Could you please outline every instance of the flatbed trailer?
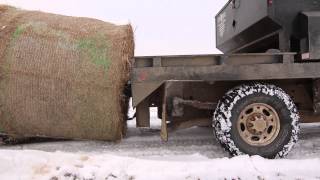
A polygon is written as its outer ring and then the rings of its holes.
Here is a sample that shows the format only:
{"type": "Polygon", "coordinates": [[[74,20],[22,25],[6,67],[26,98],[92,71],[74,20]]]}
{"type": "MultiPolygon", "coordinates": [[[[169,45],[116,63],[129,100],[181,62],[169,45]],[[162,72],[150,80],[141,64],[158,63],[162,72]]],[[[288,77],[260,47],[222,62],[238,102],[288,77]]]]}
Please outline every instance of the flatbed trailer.
{"type": "Polygon", "coordinates": [[[161,136],[163,141],[168,141],[170,131],[199,126],[213,126],[216,137],[223,147],[233,155],[248,154],[272,158],[277,156],[284,157],[298,140],[299,123],[307,123],[320,122],[320,15],[320,2],[311,0],[267,0],[263,1],[247,0],[230,0],[216,16],[216,35],[217,47],[226,54],[200,55],[159,56],[135,57],[131,79],[131,91],[133,99],[133,105],[136,109],[136,115],[137,127],[150,128],[150,107],[158,107],[158,116],[161,120],[161,136]]]}
{"type": "Polygon", "coordinates": [[[158,107],[158,117],[162,119],[161,136],[164,141],[168,141],[168,131],[192,127],[193,126],[211,126],[213,115],[218,103],[227,92],[234,87],[244,84],[259,83],[273,84],[282,89],[293,99],[299,111],[302,123],[320,122],[320,96],[319,92],[320,82],[320,62],[316,61],[301,61],[295,53],[252,53],[250,54],[214,55],[160,56],[138,57],[134,58],[134,65],[131,79],[133,103],[137,110],[136,115],[137,127],[150,127],[150,116],[149,107],[158,107]]]}

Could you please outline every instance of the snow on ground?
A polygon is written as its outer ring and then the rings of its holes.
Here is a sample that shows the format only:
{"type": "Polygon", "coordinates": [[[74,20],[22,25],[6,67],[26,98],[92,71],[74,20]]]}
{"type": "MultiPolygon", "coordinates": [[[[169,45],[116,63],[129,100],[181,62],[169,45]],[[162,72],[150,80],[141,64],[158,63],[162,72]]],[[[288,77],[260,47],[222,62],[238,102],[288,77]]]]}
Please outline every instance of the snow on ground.
{"type": "Polygon", "coordinates": [[[211,128],[198,127],[171,133],[169,138],[169,142],[165,143],[160,141],[159,130],[160,122],[154,116],[153,128],[156,130],[146,130],[140,131],[134,127],[134,122],[130,122],[128,132],[128,137],[119,143],[84,141],[59,141],[35,142],[27,144],[12,146],[0,146],[0,179],[20,180],[31,179],[49,179],[53,180],[70,179],[90,179],[94,180],[115,179],[133,180],[144,179],[148,180],[155,179],[179,179],[183,180],[214,179],[291,179],[320,179],[320,124],[302,125],[301,139],[286,159],[267,160],[257,156],[252,157],[246,156],[242,156],[231,158],[224,151],[215,140],[211,128]]]}
{"type": "Polygon", "coordinates": [[[218,159],[209,159],[203,156],[196,154],[183,157],[186,159],[193,159],[192,161],[178,160],[173,161],[161,160],[150,160],[128,157],[124,157],[106,154],[101,154],[95,155],[91,154],[73,154],[58,152],[52,153],[37,151],[5,151],[0,151],[0,169],[1,179],[50,179],[54,180],[59,179],[124,179],[132,180],[134,179],[149,180],[154,179],[158,180],[171,179],[191,180],[206,179],[274,179],[319,179],[320,159],[296,160],[268,160],[258,157],[254,157],[242,156],[230,159],[226,158],[218,159]]]}

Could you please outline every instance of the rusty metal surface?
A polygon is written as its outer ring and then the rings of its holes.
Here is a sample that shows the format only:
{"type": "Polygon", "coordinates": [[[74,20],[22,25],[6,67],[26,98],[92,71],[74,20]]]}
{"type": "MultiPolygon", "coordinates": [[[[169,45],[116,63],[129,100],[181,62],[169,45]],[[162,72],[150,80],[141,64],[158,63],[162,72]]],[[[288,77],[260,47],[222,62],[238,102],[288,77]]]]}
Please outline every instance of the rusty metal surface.
{"type": "Polygon", "coordinates": [[[184,106],[187,106],[192,107],[198,109],[210,110],[214,110],[216,107],[217,103],[209,102],[203,102],[196,100],[187,100],[177,97],[173,97],[173,102],[172,116],[177,117],[182,117],[184,113],[184,106]]]}
{"type": "Polygon", "coordinates": [[[195,119],[206,119],[210,120],[213,113],[213,109],[215,108],[216,104],[219,100],[225,93],[229,89],[237,85],[233,83],[213,83],[213,84],[205,82],[193,81],[166,81],[167,86],[166,90],[167,108],[167,112],[170,117],[168,121],[172,122],[176,122],[189,121],[195,119]],[[174,100],[176,98],[181,98],[187,102],[194,101],[203,102],[207,102],[207,106],[214,106],[209,108],[201,109],[186,105],[175,105],[174,100]]]}
{"type": "Polygon", "coordinates": [[[158,60],[157,66],[153,66],[145,62],[154,61],[155,57],[137,57],[134,62],[138,64],[133,70],[132,77],[133,87],[143,82],[161,83],[167,80],[196,80],[209,81],[242,80],[274,79],[303,78],[308,78],[316,76],[320,74],[314,66],[320,66],[320,64],[305,64],[293,63],[295,53],[278,53],[274,54],[264,53],[259,53],[255,54],[245,54],[223,55],[212,55],[211,59],[209,55],[198,56],[161,56],[158,60]],[[207,64],[210,59],[215,62],[211,65],[207,64]],[[192,65],[198,60],[199,60],[197,65],[192,65]],[[167,66],[158,66],[159,64],[165,65],[167,66]],[[207,59],[204,62],[203,58],[207,59]]]}
{"type": "Polygon", "coordinates": [[[210,54],[206,55],[181,55],[161,56],[139,56],[134,58],[134,68],[149,67],[160,67],[179,66],[202,66],[215,65],[220,64],[220,60],[222,56],[223,55],[213,54],[210,54]]]}
{"type": "Polygon", "coordinates": [[[230,81],[253,80],[265,80],[288,79],[301,79],[316,78],[320,77],[320,63],[300,63],[282,64],[264,64],[242,65],[223,65],[215,66],[193,67],[169,67],[147,68],[137,68],[133,70],[133,74],[132,79],[134,83],[155,82],[162,82],[168,80],[191,80],[214,81],[230,81]],[[143,74],[142,73],[146,75],[144,80],[139,78],[139,74],[143,74]]]}
{"type": "Polygon", "coordinates": [[[190,67],[207,66],[211,66],[225,64],[241,65],[250,64],[262,64],[281,63],[284,55],[295,55],[295,53],[249,53],[251,54],[245,53],[240,54],[234,54],[230,55],[218,54],[213,54],[191,55],[183,55],[161,56],[139,56],[134,58],[134,68],[158,67],[190,67]]]}
{"type": "Polygon", "coordinates": [[[146,98],[149,96],[158,89],[160,88],[163,83],[162,81],[157,81],[159,82],[143,83],[132,83],[131,88],[132,88],[133,106],[135,107],[146,98]]]}
{"type": "Polygon", "coordinates": [[[199,109],[210,110],[214,110],[216,105],[217,105],[217,103],[207,102],[203,102],[195,100],[185,100],[178,98],[174,98],[174,101],[173,102],[177,104],[181,104],[195,108],[199,109]]]}
{"type": "Polygon", "coordinates": [[[162,141],[163,141],[167,142],[169,138],[168,133],[168,126],[167,128],[168,116],[169,118],[167,111],[168,110],[167,103],[167,95],[168,83],[165,83],[164,86],[163,90],[162,105],[161,104],[162,108],[162,113],[161,126],[161,130],[160,134],[162,141]]]}
{"type": "MultiPolygon", "coordinates": [[[[173,124],[185,123],[197,119],[206,119],[210,123],[215,105],[228,89],[248,81],[261,81],[277,85],[285,90],[294,100],[298,107],[303,113],[304,117],[303,122],[311,122],[320,121],[319,117],[312,115],[313,107],[313,96],[312,92],[313,82],[311,79],[320,77],[320,62],[308,62],[310,63],[295,62],[294,53],[276,53],[272,54],[268,53],[258,54],[213,55],[207,55],[199,56],[200,61],[196,66],[190,66],[197,61],[197,55],[185,56],[137,57],[136,62],[144,62],[134,68],[132,74],[133,100],[137,105],[146,98],[150,98],[150,103],[157,107],[159,111],[159,118],[164,114],[162,108],[165,108],[165,122],[173,124]],[[202,110],[194,107],[202,107],[203,104],[198,104],[201,102],[210,102],[204,106],[202,110]],[[166,88],[166,99],[163,95],[164,83],[166,88]],[[184,99],[175,103],[174,97],[184,99]],[[214,65],[207,65],[211,61],[214,60],[214,65]],[[162,103],[166,100],[165,107],[162,103]],[[208,108],[204,109],[210,105],[212,109],[208,108]],[[147,61],[152,61],[151,65],[147,61]],[[181,63],[183,58],[185,62],[181,63]]],[[[167,131],[167,127],[164,127],[165,132],[167,131]]]]}
{"type": "Polygon", "coordinates": [[[136,127],[142,128],[146,128],[150,127],[150,111],[149,106],[150,106],[148,98],[147,98],[141,102],[136,108],[136,127]]]}

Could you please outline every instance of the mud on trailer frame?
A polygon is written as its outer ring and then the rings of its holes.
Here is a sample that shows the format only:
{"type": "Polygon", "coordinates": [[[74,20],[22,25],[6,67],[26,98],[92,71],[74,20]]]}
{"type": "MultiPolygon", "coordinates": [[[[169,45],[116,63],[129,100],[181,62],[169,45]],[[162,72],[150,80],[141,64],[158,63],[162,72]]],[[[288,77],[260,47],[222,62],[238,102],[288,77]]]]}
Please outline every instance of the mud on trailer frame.
{"type": "Polygon", "coordinates": [[[320,122],[320,25],[320,2],[309,0],[268,0],[264,1],[248,0],[230,0],[216,17],[217,47],[225,53],[225,55],[156,56],[144,57],[135,57],[131,81],[133,104],[136,109],[136,115],[137,127],[150,127],[149,107],[158,107],[158,116],[161,120],[161,136],[164,141],[168,140],[168,131],[188,128],[194,126],[213,126],[216,137],[223,147],[233,155],[247,154],[273,158],[277,156],[284,157],[298,140],[299,123],[305,123],[320,122]]]}

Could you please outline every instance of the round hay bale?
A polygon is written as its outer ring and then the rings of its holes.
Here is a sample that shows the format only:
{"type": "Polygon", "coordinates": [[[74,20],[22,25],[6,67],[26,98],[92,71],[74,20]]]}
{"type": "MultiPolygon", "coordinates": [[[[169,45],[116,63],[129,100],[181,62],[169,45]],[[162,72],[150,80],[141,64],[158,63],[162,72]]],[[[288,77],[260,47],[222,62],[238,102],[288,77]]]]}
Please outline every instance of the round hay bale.
{"type": "Polygon", "coordinates": [[[129,78],[131,61],[134,54],[134,41],[131,25],[118,26],[98,20],[88,18],[70,17],[34,11],[26,11],[7,6],[0,6],[0,35],[1,39],[0,48],[0,133],[25,137],[36,136],[76,139],[119,140],[125,135],[128,98],[123,93],[124,87],[129,78]]]}

